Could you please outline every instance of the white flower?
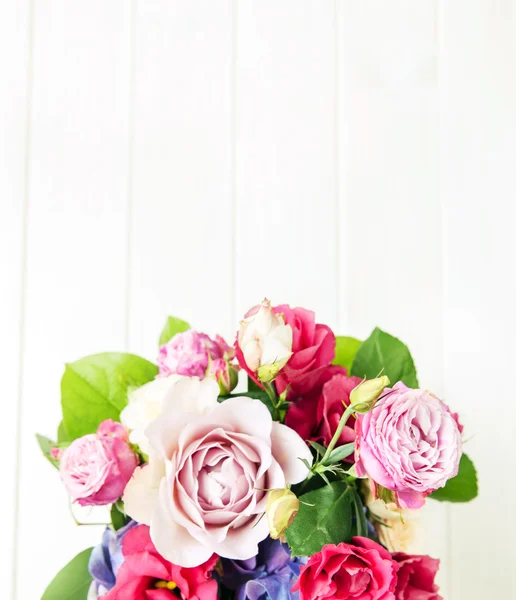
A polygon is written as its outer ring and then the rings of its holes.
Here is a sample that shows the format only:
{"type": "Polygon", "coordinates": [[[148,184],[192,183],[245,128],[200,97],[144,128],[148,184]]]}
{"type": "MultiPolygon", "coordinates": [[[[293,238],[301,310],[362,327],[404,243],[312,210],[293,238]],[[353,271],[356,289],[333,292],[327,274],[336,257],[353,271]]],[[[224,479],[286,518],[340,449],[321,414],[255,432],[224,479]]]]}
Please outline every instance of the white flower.
{"type": "Polygon", "coordinates": [[[123,410],[120,417],[122,423],[126,428],[130,430],[129,439],[132,443],[138,445],[140,449],[143,453],[148,454],[150,449],[149,443],[145,431],[146,427],[161,414],[163,403],[171,391],[177,381],[182,377],[178,375],[171,375],[167,377],[158,378],[144,385],[129,393],[128,404],[123,410]]]}
{"type": "Polygon", "coordinates": [[[245,362],[250,371],[257,373],[260,380],[267,382],[272,380],[288,361],[292,354],[292,328],[285,324],[283,316],[274,314],[269,301],[265,299],[260,306],[252,309],[241,323],[241,327],[238,336],[238,343],[243,354],[245,362]]]}

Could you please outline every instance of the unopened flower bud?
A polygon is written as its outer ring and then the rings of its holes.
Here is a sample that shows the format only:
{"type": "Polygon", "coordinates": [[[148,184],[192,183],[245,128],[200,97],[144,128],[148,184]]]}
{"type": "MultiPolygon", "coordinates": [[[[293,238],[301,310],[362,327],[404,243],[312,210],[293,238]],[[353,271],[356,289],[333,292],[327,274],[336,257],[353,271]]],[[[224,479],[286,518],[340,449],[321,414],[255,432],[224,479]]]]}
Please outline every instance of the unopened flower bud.
{"type": "Polygon", "coordinates": [[[284,322],[283,316],[274,313],[269,300],[264,300],[261,305],[253,308],[242,322],[238,337],[238,342],[248,369],[257,374],[259,379],[265,383],[271,382],[285,365],[292,354],[292,328],[284,322]]]}
{"type": "Polygon", "coordinates": [[[266,505],[266,514],[270,531],[270,537],[274,539],[279,539],[284,542],[284,534],[286,530],[292,522],[298,511],[300,502],[294,493],[287,488],[272,490],[268,493],[266,505]]]}
{"type": "Polygon", "coordinates": [[[390,379],[386,376],[382,376],[377,378],[363,381],[356,387],[352,391],[350,395],[350,404],[354,407],[356,412],[361,413],[366,413],[373,408],[373,407],[382,394],[385,388],[390,385],[390,379]]]}
{"type": "Polygon", "coordinates": [[[216,380],[219,385],[220,393],[222,395],[228,395],[236,386],[238,382],[238,374],[237,369],[226,360],[224,359],[216,359],[211,361],[208,370],[208,375],[216,380]]]}

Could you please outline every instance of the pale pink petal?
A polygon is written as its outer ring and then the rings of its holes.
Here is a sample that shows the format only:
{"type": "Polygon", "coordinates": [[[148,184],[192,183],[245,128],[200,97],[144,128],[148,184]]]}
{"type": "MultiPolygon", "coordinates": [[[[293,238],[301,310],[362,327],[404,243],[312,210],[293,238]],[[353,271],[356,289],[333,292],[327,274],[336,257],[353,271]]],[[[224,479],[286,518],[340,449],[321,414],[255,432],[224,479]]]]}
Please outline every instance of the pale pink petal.
{"type": "MultiPolygon", "coordinates": [[[[196,540],[187,529],[177,524],[173,519],[168,509],[168,498],[165,497],[158,503],[152,516],[150,533],[152,540],[158,551],[164,558],[176,565],[184,567],[195,567],[207,561],[213,553],[213,550],[196,540]]],[[[166,496],[167,492],[166,484],[164,481],[161,487],[161,493],[166,496]]]]}
{"type": "Polygon", "coordinates": [[[283,470],[287,484],[293,484],[298,483],[304,480],[308,474],[308,469],[300,459],[306,459],[310,465],[313,459],[310,451],[308,447],[299,435],[292,429],[280,423],[274,422],[272,426],[272,452],[274,457],[280,465],[283,470]]]}
{"type": "Polygon", "coordinates": [[[151,463],[142,467],[137,467],[131,479],[126,486],[123,497],[124,505],[126,513],[133,519],[141,524],[150,525],[153,512],[157,502],[160,483],[165,475],[165,467],[163,462],[158,459],[151,459],[151,463]]]}

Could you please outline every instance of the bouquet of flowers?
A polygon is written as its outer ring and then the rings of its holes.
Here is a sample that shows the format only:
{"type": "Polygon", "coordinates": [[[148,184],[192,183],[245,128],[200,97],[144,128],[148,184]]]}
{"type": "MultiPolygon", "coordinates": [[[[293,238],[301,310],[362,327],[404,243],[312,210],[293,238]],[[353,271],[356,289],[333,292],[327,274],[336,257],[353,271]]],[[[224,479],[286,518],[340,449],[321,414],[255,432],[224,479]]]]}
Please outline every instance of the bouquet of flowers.
{"type": "Polygon", "coordinates": [[[458,416],[433,393],[420,388],[411,354],[402,342],[378,328],[363,342],[350,337],[338,337],[309,310],[282,305],[273,307],[266,299],[244,315],[233,346],[192,329],[182,320],[170,317],[160,337],[157,365],[132,354],[108,353],[89,356],[66,366],[61,385],[63,418],[55,441],[38,435],[41,451],[58,470],[71,502],[83,506],[108,506],[110,518],[99,545],[76,556],[50,583],[42,600],[175,600],[320,600],[358,598],[366,600],[440,600],[435,579],[439,561],[428,556],[407,554],[406,542],[411,512],[421,507],[427,499],[465,503],[477,495],[476,473],[471,461],[462,451],[462,428],[458,416]]]}

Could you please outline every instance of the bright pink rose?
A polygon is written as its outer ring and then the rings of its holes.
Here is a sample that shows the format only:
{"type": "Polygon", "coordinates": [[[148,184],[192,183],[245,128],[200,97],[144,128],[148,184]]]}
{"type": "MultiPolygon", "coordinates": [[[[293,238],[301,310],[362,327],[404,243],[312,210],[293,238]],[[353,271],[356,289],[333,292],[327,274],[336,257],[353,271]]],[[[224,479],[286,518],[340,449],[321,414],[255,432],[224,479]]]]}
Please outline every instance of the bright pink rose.
{"type": "Polygon", "coordinates": [[[384,548],[370,539],[361,537],[353,537],[353,544],[325,545],[321,551],[313,555],[305,566],[301,568],[300,576],[292,591],[300,591],[300,600],[345,600],[349,599],[376,600],[395,600],[394,592],[397,580],[398,565],[384,548]]]}
{"type": "MultiPolygon", "coordinates": [[[[461,436],[457,422],[446,405],[430,392],[418,389],[409,389],[401,382],[396,384],[389,395],[378,403],[370,412],[358,416],[356,429],[357,435],[355,457],[358,476],[368,475],[373,481],[396,493],[399,506],[403,508],[420,508],[424,503],[426,495],[445,485],[446,481],[457,474],[461,455],[461,436]]],[[[391,391],[387,387],[386,394],[391,391]]]]}
{"type": "Polygon", "coordinates": [[[300,482],[308,475],[308,469],[299,458],[311,463],[312,455],[303,440],[287,426],[273,421],[269,411],[262,402],[244,397],[237,397],[218,403],[219,387],[211,378],[200,380],[183,378],[175,384],[164,405],[162,413],[146,430],[152,449],[149,465],[136,471],[124,494],[125,510],[137,522],[150,525],[152,539],[160,554],[175,564],[190,567],[202,564],[214,553],[229,558],[245,560],[257,555],[258,544],[270,534],[267,519],[262,518],[267,503],[267,490],[278,489],[300,482]]]}
{"type": "Polygon", "coordinates": [[[92,505],[103,505],[115,502],[122,496],[126,485],[138,464],[137,457],[130,447],[128,441],[128,434],[123,426],[111,420],[107,420],[102,423],[95,434],[86,435],[73,441],[69,447],[62,453],[60,464],[61,477],[65,486],[73,501],[83,506],[92,505]]]}
{"type": "Polygon", "coordinates": [[[126,533],[122,543],[122,550],[124,557],[124,561],[117,573],[115,586],[105,595],[100,598],[105,600],[176,600],[179,596],[184,600],[217,600],[218,594],[218,583],[211,577],[218,558],[215,554],[203,564],[193,568],[185,568],[174,565],[160,556],[151,540],[148,527],[144,525],[139,525],[126,533]]]}
{"type": "Polygon", "coordinates": [[[434,580],[439,567],[439,560],[423,555],[409,555],[402,553],[393,553],[393,559],[399,564],[398,581],[395,593],[396,600],[442,600],[442,598],[438,593],[439,589],[434,580]]]}
{"type": "MultiPolygon", "coordinates": [[[[323,441],[327,447],[335,432],[345,409],[349,404],[349,396],[352,390],[362,381],[360,378],[346,375],[346,369],[339,366],[331,366],[318,370],[319,377],[317,383],[311,391],[305,395],[294,400],[287,411],[285,423],[299,434],[305,440],[323,441]]],[[[341,435],[338,445],[349,443],[355,441],[355,433],[354,429],[355,421],[354,417],[350,417],[341,435]]]]}
{"type": "Polygon", "coordinates": [[[282,314],[286,324],[291,326],[293,334],[292,355],[275,380],[276,388],[279,393],[283,392],[290,384],[291,390],[288,397],[299,396],[307,393],[316,385],[319,378],[318,370],[326,367],[331,364],[335,356],[335,348],[336,342],[334,333],[327,325],[315,323],[315,313],[302,307],[291,308],[287,305],[281,305],[274,308],[274,314],[282,314]]]}
{"type": "Polygon", "coordinates": [[[234,350],[226,344],[222,337],[218,336],[214,340],[207,335],[193,330],[189,330],[185,332],[176,334],[169,342],[161,346],[157,360],[160,376],[168,376],[172,374],[203,378],[206,374],[210,360],[222,359],[226,356],[231,359],[234,350]]]}

